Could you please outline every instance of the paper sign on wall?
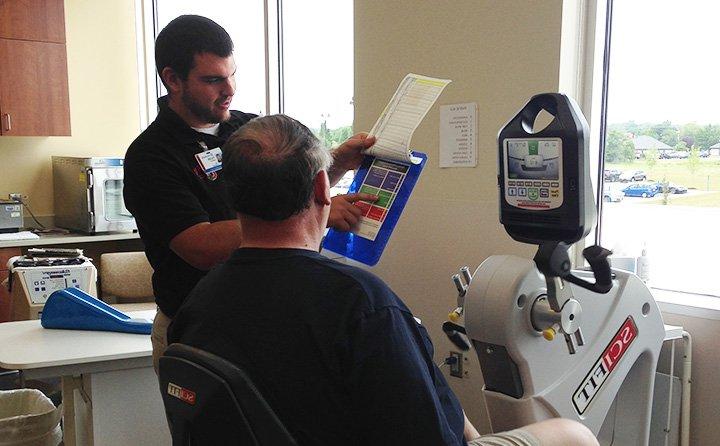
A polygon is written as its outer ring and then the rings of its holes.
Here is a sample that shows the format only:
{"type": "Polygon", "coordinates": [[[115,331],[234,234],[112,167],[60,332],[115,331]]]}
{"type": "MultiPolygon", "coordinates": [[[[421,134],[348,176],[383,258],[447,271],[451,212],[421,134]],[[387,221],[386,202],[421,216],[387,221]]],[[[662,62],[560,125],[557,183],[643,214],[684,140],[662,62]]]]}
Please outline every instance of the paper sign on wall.
{"type": "Polygon", "coordinates": [[[460,104],[445,105],[440,107],[440,167],[477,167],[476,132],[477,103],[464,103],[460,104]]]}

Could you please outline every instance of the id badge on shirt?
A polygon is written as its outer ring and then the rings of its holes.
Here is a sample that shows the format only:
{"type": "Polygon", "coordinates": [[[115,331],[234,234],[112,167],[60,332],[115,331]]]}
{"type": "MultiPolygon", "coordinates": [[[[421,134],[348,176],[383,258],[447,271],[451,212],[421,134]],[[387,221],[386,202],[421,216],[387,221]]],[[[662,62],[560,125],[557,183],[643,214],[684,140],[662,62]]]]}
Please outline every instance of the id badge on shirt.
{"type": "Polygon", "coordinates": [[[201,168],[206,175],[210,175],[222,169],[222,152],[221,148],[215,148],[196,154],[195,156],[198,163],[201,168]]]}

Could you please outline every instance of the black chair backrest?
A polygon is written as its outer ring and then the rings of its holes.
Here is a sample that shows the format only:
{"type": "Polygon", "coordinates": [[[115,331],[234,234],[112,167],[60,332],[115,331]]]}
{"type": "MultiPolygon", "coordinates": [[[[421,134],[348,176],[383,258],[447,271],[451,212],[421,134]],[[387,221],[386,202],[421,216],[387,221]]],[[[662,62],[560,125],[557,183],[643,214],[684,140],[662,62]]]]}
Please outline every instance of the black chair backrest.
{"type": "Polygon", "coordinates": [[[240,368],[226,360],[208,352],[183,344],[171,344],[159,361],[159,383],[174,446],[223,444],[228,445],[276,446],[296,446],[297,444],[245,373],[240,368]]]}

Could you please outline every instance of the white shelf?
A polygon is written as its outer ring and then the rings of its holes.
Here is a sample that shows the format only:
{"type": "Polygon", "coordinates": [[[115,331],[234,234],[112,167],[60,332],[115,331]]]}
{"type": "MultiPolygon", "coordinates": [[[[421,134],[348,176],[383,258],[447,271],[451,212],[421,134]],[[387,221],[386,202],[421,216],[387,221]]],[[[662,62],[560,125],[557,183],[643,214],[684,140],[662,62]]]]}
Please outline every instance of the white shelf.
{"type": "Polygon", "coordinates": [[[672,340],[677,339],[682,339],[683,335],[683,326],[677,326],[669,325],[665,324],[665,337],[664,341],[672,340]]]}

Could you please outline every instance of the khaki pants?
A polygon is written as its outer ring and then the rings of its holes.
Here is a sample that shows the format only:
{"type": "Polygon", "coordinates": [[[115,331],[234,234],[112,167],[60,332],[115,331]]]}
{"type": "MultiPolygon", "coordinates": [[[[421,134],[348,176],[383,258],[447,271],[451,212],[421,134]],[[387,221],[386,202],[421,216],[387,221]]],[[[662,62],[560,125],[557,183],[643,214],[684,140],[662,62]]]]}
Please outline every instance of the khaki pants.
{"type": "Polygon", "coordinates": [[[156,374],[158,373],[159,359],[167,348],[167,333],[168,327],[172,320],[172,319],[167,316],[158,308],[157,313],[154,319],[151,334],[153,364],[156,374]]]}
{"type": "Polygon", "coordinates": [[[515,429],[515,430],[493,434],[484,435],[468,442],[468,446],[540,446],[540,442],[531,434],[521,429],[515,429]]]}

